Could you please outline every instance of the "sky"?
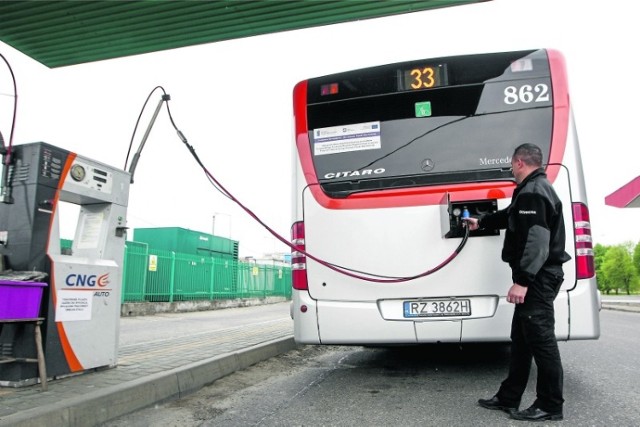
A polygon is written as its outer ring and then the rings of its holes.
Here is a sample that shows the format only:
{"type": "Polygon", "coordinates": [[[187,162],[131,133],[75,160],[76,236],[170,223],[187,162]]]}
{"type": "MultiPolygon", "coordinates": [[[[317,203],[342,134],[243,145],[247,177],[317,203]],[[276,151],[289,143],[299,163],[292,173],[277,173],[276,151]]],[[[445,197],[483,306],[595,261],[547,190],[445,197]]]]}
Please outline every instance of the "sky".
{"type": "MultiPolygon", "coordinates": [[[[136,120],[149,93],[159,85],[171,96],[170,107],[175,122],[210,172],[239,200],[288,241],[291,223],[293,125],[292,92],[296,83],[305,79],[358,68],[432,57],[553,47],[566,55],[570,94],[580,142],[594,242],[609,245],[640,241],[640,230],[636,226],[640,210],[606,207],[603,198],[639,175],[640,146],[638,136],[640,85],[634,81],[640,67],[636,44],[640,36],[636,9],[626,0],[495,0],[485,3],[448,8],[240,39],[54,69],[49,69],[0,41],[0,50],[12,67],[18,85],[18,112],[13,144],[42,141],[118,168],[123,168],[136,120]]],[[[129,196],[128,227],[179,227],[239,240],[240,255],[261,257],[264,253],[289,251],[239,207],[216,191],[178,138],[163,107],[141,154],[129,196]]],[[[6,65],[0,62],[0,130],[8,141],[13,110],[13,85],[6,65]]],[[[156,90],[145,111],[132,148],[135,152],[161,95],[156,90]]],[[[62,225],[62,233],[74,228],[62,225]]]]}

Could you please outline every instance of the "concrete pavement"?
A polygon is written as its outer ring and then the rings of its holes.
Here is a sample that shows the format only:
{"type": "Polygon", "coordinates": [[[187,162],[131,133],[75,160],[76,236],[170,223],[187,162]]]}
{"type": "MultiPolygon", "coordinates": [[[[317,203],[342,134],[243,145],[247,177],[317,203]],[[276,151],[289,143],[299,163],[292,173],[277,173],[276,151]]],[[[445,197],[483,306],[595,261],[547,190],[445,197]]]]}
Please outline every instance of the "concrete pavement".
{"type": "Polygon", "coordinates": [[[162,402],[182,397],[226,375],[295,348],[293,337],[293,324],[289,314],[289,301],[274,304],[201,312],[164,314],[152,316],[121,318],[118,366],[50,381],[46,393],[37,385],[19,388],[0,388],[0,426],[43,427],[72,426],[95,426],[122,415],[162,402]]]}

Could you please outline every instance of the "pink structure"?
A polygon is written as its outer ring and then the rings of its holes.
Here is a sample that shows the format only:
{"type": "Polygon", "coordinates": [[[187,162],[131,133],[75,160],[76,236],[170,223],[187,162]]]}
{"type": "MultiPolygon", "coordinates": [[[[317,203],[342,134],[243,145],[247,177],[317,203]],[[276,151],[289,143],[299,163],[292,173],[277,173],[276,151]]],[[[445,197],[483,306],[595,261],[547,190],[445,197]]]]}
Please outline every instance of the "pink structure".
{"type": "Polygon", "coordinates": [[[640,175],[622,187],[605,197],[605,205],[621,208],[640,207],[640,175]]]}

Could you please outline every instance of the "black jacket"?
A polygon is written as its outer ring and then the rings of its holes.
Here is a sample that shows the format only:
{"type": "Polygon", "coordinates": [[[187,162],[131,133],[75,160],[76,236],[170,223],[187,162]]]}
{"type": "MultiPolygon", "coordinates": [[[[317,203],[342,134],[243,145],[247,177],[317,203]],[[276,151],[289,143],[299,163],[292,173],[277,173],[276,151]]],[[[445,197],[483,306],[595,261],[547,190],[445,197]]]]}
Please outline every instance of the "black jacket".
{"type": "Polygon", "coordinates": [[[502,259],[509,264],[512,270],[512,278],[513,282],[523,286],[528,286],[534,283],[535,277],[542,269],[562,276],[562,264],[572,259],[565,251],[565,232],[561,201],[547,179],[544,170],[541,168],[534,171],[521,182],[514,191],[511,203],[508,207],[500,211],[479,217],[479,226],[483,228],[493,228],[506,229],[504,244],[502,254],[502,259]]]}

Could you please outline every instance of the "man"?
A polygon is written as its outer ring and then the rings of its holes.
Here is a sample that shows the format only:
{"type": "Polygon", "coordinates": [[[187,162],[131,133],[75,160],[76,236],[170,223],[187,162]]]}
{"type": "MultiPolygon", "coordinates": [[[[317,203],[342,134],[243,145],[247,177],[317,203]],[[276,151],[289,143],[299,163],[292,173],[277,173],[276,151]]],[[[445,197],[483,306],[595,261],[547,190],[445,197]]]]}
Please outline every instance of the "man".
{"type": "Polygon", "coordinates": [[[539,147],[533,144],[523,144],[516,148],[511,161],[513,174],[517,183],[510,206],[500,211],[467,220],[469,229],[488,228],[506,229],[502,258],[511,267],[513,284],[507,294],[507,302],[515,304],[511,330],[511,351],[509,372],[495,396],[489,399],[481,399],[477,402],[484,408],[502,410],[518,420],[538,421],[563,419],[563,371],[555,334],[554,301],[563,280],[562,264],[571,258],[565,251],[565,233],[561,202],[547,178],[542,165],[542,153],[539,147]],[[529,377],[532,357],[536,364],[538,371],[535,402],[528,409],[517,411],[529,377]]]}

